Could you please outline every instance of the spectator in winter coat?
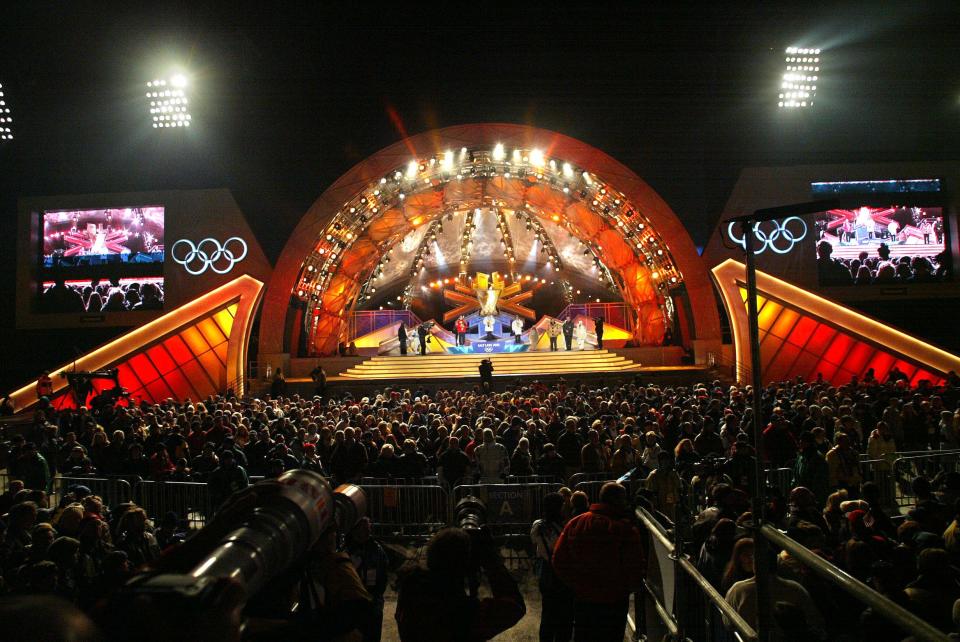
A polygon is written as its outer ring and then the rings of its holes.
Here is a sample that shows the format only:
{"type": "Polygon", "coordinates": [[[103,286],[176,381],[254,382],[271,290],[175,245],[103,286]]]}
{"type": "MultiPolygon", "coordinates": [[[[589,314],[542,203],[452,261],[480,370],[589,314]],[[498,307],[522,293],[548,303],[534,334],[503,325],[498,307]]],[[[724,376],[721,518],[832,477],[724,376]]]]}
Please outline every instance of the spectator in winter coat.
{"type": "Polygon", "coordinates": [[[559,579],[575,593],[574,614],[575,640],[610,641],[622,642],[627,614],[630,594],[640,588],[646,568],[639,530],[627,519],[629,507],[626,488],[617,483],[611,482],[604,485],[600,492],[599,503],[591,505],[590,510],[567,523],[557,542],[553,556],[553,566],[559,579]]]}
{"type": "Polygon", "coordinates": [[[504,476],[509,472],[509,454],[504,446],[496,442],[492,429],[487,428],[483,430],[483,442],[475,449],[474,454],[480,474],[480,483],[497,483],[503,481],[504,476]]]}

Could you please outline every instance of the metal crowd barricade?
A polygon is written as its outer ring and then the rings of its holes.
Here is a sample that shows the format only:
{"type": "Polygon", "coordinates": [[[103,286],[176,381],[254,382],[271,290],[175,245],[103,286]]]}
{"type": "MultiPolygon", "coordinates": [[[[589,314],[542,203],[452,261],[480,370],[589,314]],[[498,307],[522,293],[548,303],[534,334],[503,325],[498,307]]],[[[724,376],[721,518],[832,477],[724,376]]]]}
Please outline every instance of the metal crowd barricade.
{"type": "Polygon", "coordinates": [[[0,472],[0,493],[6,492],[8,490],[9,484],[11,480],[9,472],[3,471],[5,472],[0,472]]]}
{"type": "Polygon", "coordinates": [[[366,494],[368,513],[376,534],[381,537],[398,537],[427,536],[449,524],[450,520],[449,496],[446,489],[438,485],[361,485],[366,494]]]}
{"type": "Polygon", "coordinates": [[[198,529],[204,526],[213,513],[213,508],[207,483],[160,481],[143,481],[136,485],[136,502],[146,510],[149,517],[158,520],[170,511],[174,512],[192,528],[198,529]]]}
{"type": "Polygon", "coordinates": [[[893,463],[893,474],[896,490],[896,502],[899,507],[911,506],[916,502],[912,487],[912,481],[915,477],[922,476],[931,478],[942,471],[951,472],[960,471],[960,451],[930,451],[925,453],[900,457],[893,463]]]}
{"type": "Polygon", "coordinates": [[[893,470],[894,462],[886,459],[861,459],[860,464],[862,477],[864,482],[871,482],[877,485],[880,492],[881,507],[894,511],[898,509],[896,484],[893,470]]]}
{"type": "Polygon", "coordinates": [[[89,488],[92,494],[100,497],[108,507],[112,507],[124,502],[132,501],[133,495],[131,484],[127,480],[120,478],[90,477],[73,477],[59,476],[53,479],[53,496],[58,504],[73,486],[83,486],[89,488]]]}
{"type": "Polygon", "coordinates": [[[510,537],[527,536],[533,522],[540,518],[543,497],[549,493],[558,491],[562,485],[558,484],[537,483],[539,484],[488,484],[462,485],[454,488],[451,500],[451,518],[454,518],[453,511],[460,500],[468,496],[475,496],[485,504],[487,511],[487,522],[493,535],[510,537]]]}
{"type": "Polygon", "coordinates": [[[580,472],[573,475],[569,478],[568,483],[569,487],[573,488],[579,484],[584,482],[605,481],[611,481],[615,479],[611,472],[587,473],[580,472]]]}
{"type": "Polygon", "coordinates": [[[359,484],[361,486],[398,486],[402,485],[421,486],[439,485],[439,481],[437,475],[431,475],[418,478],[389,478],[367,477],[361,477],[359,484]]]}
{"type": "Polygon", "coordinates": [[[782,494],[783,497],[788,497],[793,487],[793,470],[790,468],[771,468],[765,470],[765,480],[766,484],[778,489],[782,494]]]}

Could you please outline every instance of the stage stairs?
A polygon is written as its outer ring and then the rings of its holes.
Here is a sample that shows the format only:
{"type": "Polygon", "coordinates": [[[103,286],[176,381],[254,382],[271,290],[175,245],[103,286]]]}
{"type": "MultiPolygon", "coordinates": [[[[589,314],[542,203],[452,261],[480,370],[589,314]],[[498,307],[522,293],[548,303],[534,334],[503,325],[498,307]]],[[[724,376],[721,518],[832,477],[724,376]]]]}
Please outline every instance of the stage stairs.
{"type": "Polygon", "coordinates": [[[641,365],[607,350],[561,351],[548,351],[484,354],[439,354],[397,356],[385,355],[373,357],[344,371],[340,376],[348,379],[375,380],[445,379],[468,377],[478,377],[478,365],[482,359],[489,358],[493,363],[495,377],[577,374],[639,371],[641,365]]]}

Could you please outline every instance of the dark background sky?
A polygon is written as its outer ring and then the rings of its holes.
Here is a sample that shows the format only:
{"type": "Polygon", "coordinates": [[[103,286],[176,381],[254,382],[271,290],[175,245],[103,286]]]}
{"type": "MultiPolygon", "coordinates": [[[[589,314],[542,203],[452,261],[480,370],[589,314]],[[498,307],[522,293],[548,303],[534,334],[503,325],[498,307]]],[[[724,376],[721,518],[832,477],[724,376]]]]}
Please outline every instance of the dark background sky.
{"type": "MultiPolygon", "coordinates": [[[[190,4],[26,1],[5,4],[0,27],[0,77],[15,119],[15,143],[0,145],[0,268],[8,277],[0,281],[0,328],[12,328],[16,198],[29,195],[214,187],[230,187],[272,261],[312,200],[354,164],[402,137],[398,122],[410,134],[441,126],[488,121],[524,123],[561,132],[600,148],[633,169],[664,197],[685,223],[698,244],[705,243],[742,166],[875,160],[957,158],[960,124],[960,3],[841,3],[640,3],[391,3],[328,3],[309,11],[286,11],[281,3],[190,4]],[[192,77],[193,127],[184,131],[152,130],[143,84],[174,66],[187,70],[192,77]],[[776,94],[786,45],[823,48],[817,106],[801,112],[776,109],[776,94]]],[[[6,343],[36,341],[36,336],[6,334],[6,343]]]]}

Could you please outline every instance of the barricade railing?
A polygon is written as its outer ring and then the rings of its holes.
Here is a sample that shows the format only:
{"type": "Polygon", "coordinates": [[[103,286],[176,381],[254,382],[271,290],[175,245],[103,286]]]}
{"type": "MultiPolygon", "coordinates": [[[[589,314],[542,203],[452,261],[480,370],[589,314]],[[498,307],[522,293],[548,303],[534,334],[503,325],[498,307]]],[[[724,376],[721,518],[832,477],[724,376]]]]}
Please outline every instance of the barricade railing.
{"type": "Polygon", "coordinates": [[[764,471],[765,475],[765,481],[767,485],[777,488],[783,497],[788,497],[793,487],[793,470],[790,468],[769,468],[764,471]]]}
{"type": "Polygon", "coordinates": [[[572,488],[579,484],[584,482],[603,481],[610,481],[615,479],[612,473],[608,471],[603,472],[591,473],[576,473],[570,476],[568,480],[568,485],[572,488]]]}
{"type": "Polygon", "coordinates": [[[916,477],[921,476],[932,478],[941,472],[947,472],[960,471],[960,451],[930,451],[922,454],[899,457],[893,464],[893,475],[896,492],[896,502],[899,507],[911,506],[916,500],[912,487],[912,480],[916,477]]]}
{"type": "Polygon", "coordinates": [[[109,478],[103,477],[71,477],[59,476],[53,479],[53,493],[54,501],[50,504],[57,505],[75,486],[83,486],[89,489],[92,494],[100,497],[108,507],[133,500],[132,484],[125,479],[114,477],[109,478]]]}
{"type": "Polygon", "coordinates": [[[860,461],[861,474],[864,482],[872,482],[878,487],[880,494],[880,503],[883,508],[894,511],[898,510],[897,492],[893,468],[894,463],[886,459],[869,459],[860,461]]]}
{"type": "Polygon", "coordinates": [[[213,513],[214,506],[212,505],[209,487],[206,483],[161,481],[142,481],[136,485],[135,502],[144,508],[149,516],[155,519],[159,519],[169,512],[174,512],[192,528],[202,528],[213,513]]]}
{"type": "Polygon", "coordinates": [[[768,524],[763,526],[760,530],[761,535],[776,546],[786,551],[818,576],[842,590],[859,602],[869,607],[913,638],[932,642],[950,639],[947,635],[888,597],[876,591],[768,524]]]}
{"type": "Polygon", "coordinates": [[[362,485],[366,494],[368,514],[373,524],[375,534],[381,537],[398,537],[427,536],[450,524],[450,509],[449,494],[443,487],[436,485],[362,485]]]}
{"type": "Polygon", "coordinates": [[[561,488],[561,484],[536,483],[538,484],[481,484],[461,485],[454,488],[451,499],[451,520],[457,503],[465,497],[474,496],[484,502],[487,510],[487,523],[493,536],[527,536],[533,522],[541,517],[542,498],[550,492],[556,492],[561,488]]]}
{"type": "Polygon", "coordinates": [[[431,475],[418,478],[390,478],[368,477],[361,477],[359,484],[361,486],[365,486],[369,485],[374,486],[409,485],[424,486],[439,485],[439,481],[437,475],[431,475]]]}

